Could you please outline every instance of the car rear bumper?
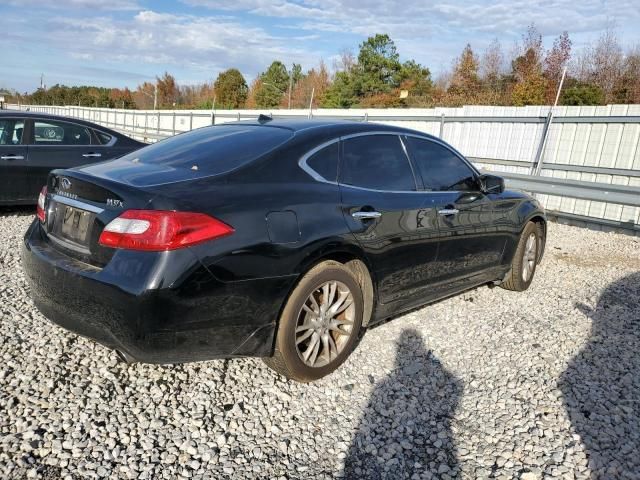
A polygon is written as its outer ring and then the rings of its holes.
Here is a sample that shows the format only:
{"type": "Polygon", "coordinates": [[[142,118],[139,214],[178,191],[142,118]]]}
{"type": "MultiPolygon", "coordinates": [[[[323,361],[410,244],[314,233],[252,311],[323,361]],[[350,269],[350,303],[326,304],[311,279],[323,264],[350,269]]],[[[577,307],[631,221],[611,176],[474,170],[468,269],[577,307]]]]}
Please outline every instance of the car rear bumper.
{"type": "Polygon", "coordinates": [[[166,252],[143,256],[147,269],[128,259],[119,260],[115,257],[104,269],[94,268],[65,255],[53,247],[44,236],[36,220],[25,235],[22,247],[22,264],[31,288],[31,296],[37,308],[50,320],[68,330],[94,340],[110,348],[119,350],[134,360],[150,363],[177,363],[230,357],[271,356],[278,312],[296,278],[291,276],[228,282],[218,280],[189,252],[166,252]],[[191,256],[193,265],[189,265],[176,281],[172,281],[161,271],[164,264],[185,264],[185,254],[191,256]]]}

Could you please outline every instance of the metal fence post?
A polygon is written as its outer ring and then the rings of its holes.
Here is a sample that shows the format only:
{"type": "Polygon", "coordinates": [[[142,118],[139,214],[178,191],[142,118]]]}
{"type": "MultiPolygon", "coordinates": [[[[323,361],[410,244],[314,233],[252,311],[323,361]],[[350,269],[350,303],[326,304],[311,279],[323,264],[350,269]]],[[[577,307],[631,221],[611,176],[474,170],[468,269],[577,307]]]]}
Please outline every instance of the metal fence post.
{"type": "Polygon", "coordinates": [[[172,127],[173,135],[177,134],[176,133],[176,115],[175,110],[171,113],[173,113],[172,120],[172,127]]]}
{"type": "Polygon", "coordinates": [[[441,113],[440,123],[439,130],[439,138],[443,140],[444,131],[445,117],[445,113],[441,113]]]}
{"type": "Polygon", "coordinates": [[[193,111],[191,111],[190,114],[190,120],[189,127],[189,131],[193,130],[193,111]]]}
{"type": "Polygon", "coordinates": [[[549,112],[547,116],[546,121],[544,125],[542,134],[531,169],[531,175],[539,176],[542,169],[544,150],[547,142],[548,134],[553,118],[553,108],[550,108],[549,112]]]}

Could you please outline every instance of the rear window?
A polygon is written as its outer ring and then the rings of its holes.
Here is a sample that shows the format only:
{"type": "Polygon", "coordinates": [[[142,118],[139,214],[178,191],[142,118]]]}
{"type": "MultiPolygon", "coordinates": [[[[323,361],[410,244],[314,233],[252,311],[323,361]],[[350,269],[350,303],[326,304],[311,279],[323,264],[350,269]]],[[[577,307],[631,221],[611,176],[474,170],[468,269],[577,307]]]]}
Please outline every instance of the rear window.
{"type": "Polygon", "coordinates": [[[206,127],[166,139],[125,156],[123,159],[135,161],[147,164],[158,164],[177,168],[192,169],[207,174],[220,174],[232,170],[253,160],[289,140],[293,135],[292,131],[278,128],[249,125],[222,125],[215,127],[206,127]]]}

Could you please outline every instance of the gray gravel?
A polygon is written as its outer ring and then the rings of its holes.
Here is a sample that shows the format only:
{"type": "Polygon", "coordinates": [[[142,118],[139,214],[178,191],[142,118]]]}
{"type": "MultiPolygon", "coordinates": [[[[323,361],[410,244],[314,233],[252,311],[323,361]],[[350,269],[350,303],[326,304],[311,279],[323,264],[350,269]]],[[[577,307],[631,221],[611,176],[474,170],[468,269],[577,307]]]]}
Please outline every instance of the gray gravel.
{"type": "Polygon", "coordinates": [[[640,239],[551,224],[546,257],[529,292],[522,294],[484,287],[416,311],[370,330],[345,365],[336,374],[310,385],[291,383],[277,376],[256,359],[206,362],[181,366],[123,365],[111,352],[48,323],[32,306],[20,265],[18,244],[32,216],[25,211],[0,211],[0,478],[119,478],[162,479],[185,478],[523,478],[640,478],[640,239]]]}

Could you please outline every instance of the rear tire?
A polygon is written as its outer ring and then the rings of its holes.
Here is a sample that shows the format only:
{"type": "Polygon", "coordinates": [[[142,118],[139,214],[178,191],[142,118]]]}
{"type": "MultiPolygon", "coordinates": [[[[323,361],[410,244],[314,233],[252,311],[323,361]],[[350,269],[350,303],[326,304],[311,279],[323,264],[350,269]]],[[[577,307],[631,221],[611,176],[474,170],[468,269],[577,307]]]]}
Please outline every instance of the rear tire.
{"type": "Polygon", "coordinates": [[[301,382],[309,382],[323,377],[331,373],[343,363],[354,348],[362,323],[364,304],[362,290],[354,274],[340,262],[326,261],[317,265],[304,275],[289,297],[280,317],[273,356],[262,360],[273,370],[291,379],[301,382]]]}
{"type": "Polygon", "coordinates": [[[513,259],[511,269],[508,274],[506,280],[499,285],[504,289],[521,292],[528,289],[533,279],[542,247],[543,237],[542,232],[542,228],[534,222],[528,222],[524,229],[519,241],[518,246],[513,259]]]}

